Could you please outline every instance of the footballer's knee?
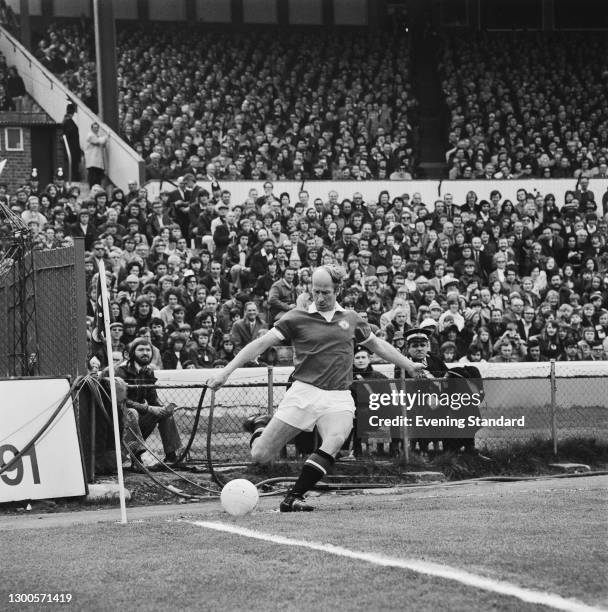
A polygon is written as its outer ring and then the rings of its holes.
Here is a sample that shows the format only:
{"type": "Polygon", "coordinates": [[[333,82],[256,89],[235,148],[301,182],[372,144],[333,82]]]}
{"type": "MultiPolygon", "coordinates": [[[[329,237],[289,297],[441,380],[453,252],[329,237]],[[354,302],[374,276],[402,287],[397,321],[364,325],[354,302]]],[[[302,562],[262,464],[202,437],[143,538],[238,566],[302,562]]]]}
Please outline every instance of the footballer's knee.
{"type": "Polygon", "coordinates": [[[261,464],[268,463],[273,459],[273,454],[267,446],[257,440],[253,445],[251,449],[251,455],[253,462],[261,464]]]}
{"type": "Polygon", "coordinates": [[[342,434],[334,434],[328,435],[324,438],[320,448],[322,450],[326,453],[330,455],[335,456],[342,446],[347,438],[348,434],[340,433],[342,434]]]}

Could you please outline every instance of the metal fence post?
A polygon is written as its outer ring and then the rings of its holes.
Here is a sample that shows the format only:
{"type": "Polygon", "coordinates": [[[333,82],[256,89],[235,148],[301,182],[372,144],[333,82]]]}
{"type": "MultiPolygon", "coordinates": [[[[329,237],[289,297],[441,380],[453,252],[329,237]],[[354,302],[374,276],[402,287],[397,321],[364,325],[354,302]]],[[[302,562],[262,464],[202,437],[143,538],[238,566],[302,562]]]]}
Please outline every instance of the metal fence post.
{"type": "MultiPolygon", "coordinates": [[[[409,462],[409,443],[407,427],[406,421],[404,418],[403,425],[403,444],[405,463],[408,464],[409,462]]],[[[405,391],[405,369],[402,368],[400,372],[401,384],[405,391]]],[[[404,417],[408,416],[404,408],[402,412],[405,412],[404,417]]]]}
{"type": "Polygon", "coordinates": [[[272,415],[274,410],[273,383],[273,366],[269,365],[267,368],[268,392],[268,414],[272,415]]]}
{"type": "Polygon", "coordinates": [[[555,359],[551,359],[550,364],[550,374],[551,396],[551,429],[553,445],[553,453],[556,457],[558,453],[557,425],[556,410],[556,387],[555,364],[555,359]]]}

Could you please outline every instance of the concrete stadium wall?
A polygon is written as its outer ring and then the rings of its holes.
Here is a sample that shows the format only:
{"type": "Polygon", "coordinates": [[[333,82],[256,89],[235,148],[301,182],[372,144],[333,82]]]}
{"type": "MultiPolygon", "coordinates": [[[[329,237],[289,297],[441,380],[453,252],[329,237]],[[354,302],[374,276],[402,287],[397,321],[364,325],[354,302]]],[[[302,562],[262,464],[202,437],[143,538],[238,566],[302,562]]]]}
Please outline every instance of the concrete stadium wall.
{"type": "MultiPolygon", "coordinates": [[[[565,192],[576,189],[577,179],[548,179],[471,181],[425,180],[399,181],[307,181],[303,182],[289,181],[274,181],[273,193],[277,196],[286,191],[293,202],[297,200],[299,192],[303,189],[309,192],[311,204],[315,198],[321,198],[326,202],[329,191],[336,191],[339,195],[339,199],[352,198],[353,193],[360,192],[366,200],[377,200],[381,190],[388,190],[391,199],[406,193],[411,197],[413,193],[419,192],[424,203],[432,207],[433,202],[447,193],[453,194],[455,202],[461,204],[465,201],[466,193],[471,190],[475,191],[480,199],[488,199],[491,190],[498,189],[504,198],[515,202],[516,191],[521,188],[533,193],[537,191],[543,195],[552,192],[555,196],[558,209],[562,206],[565,192]]],[[[230,190],[232,205],[239,204],[245,201],[251,188],[256,188],[262,194],[264,181],[243,180],[245,181],[219,181],[222,188],[230,190]]],[[[590,179],[589,187],[594,193],[600,215],[602,197],[608,189],[608,179],[590,179]]],[[[150,197],[156,197],[162,190],[171,190],[176,187],[170,182],[154,180],[146,183],[150,197]]],[[[211,183],[199,181],[200,185],[211,191],[211,183]]]]}
{"type": "Polygon", "coordinates": [[[105,132],[110,134],[107,150],[108,168],[107,173],[111,181],[121,188],[126,189],[130,180],[143,180],[143,159],[110,128],[105,124],[76,96],[71,92],[9,33],[4,28],[0,28],[0,50],[6,58],[8,65],[15,65],[25,84],[26,90],[51,118],[57,123],[61,123],[64,117],[67,103],[70,99],[78,106],[78,113],[73,117],[79,128],[81,150],[85,149],[86,137],[94,120],[99,122],[105,132]]]}
{"type": "MultiPolygon", "coordinates": [[[[528,408],[542,408],[550,402],[550,361],[537,364],[529,363],[497,364],[492,363],[478,364],[483,379],[487,379],[492,388],[491,399],[494,408],[509,409],[524,406],[528,408]]],[[[605,398],[608,392],[608,361],[592,362],[556,362],[556,375],[559,392],[555,399],[558,405],[567,408],[571,406],[605,406],[608,414],[605,398]],[[565,379],[570,379],[565,385],[565,379]]],[[[203,384],[214,370],[197,370],[159,370],[155,372],[159,384],[203,384]]],[[[268,368],[242,368],[235,371],[229,381],[229,385],[242,385],[265,384],[268,380],[268,368]]],[[[272,370],[274,384],[284,385],[293,369],[292,367],[277,367],[272,370]]],[[[393,378],[394,367],[389,364],[378,364],[373,367],[388,377],[393,378]]],[[[230,395],[229,388],[217,393],[230,395]]]]}

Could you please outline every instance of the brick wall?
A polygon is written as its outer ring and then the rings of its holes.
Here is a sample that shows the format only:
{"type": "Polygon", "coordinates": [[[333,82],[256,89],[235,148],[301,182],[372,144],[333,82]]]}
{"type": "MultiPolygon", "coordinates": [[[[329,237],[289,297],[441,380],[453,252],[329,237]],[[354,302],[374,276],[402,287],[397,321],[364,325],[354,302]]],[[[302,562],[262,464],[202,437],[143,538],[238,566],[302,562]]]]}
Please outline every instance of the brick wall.
{"type": "Polygon", "coordinates": [[[32,167],[31,146],[31,128],[28,126],[10,125],[0,125],[0,157],[8,160],[6,167],[0,178],[0,181],[7,183],[10,191],[12,192],[29,179],[32,167]],[[23,151],[6,151],[6,128],[22,128],[23,138],[23,151]]]}

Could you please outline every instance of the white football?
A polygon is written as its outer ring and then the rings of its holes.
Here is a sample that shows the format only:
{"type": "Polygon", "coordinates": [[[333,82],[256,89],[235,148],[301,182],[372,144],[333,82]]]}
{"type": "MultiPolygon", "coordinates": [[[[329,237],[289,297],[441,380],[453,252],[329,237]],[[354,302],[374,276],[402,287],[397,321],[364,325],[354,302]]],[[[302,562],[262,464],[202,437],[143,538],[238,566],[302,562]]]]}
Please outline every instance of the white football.
{"type": "Polygon", "coordinates": [[[223,488],[220,495],[220,501],[223,508],[226,512],[233,516],[243,516],[252,512],[257,506],[259,499],[258,490],[254,484],[245,479],[234,479],[226,484],[223,488]]]}

